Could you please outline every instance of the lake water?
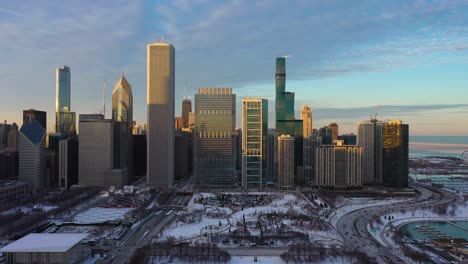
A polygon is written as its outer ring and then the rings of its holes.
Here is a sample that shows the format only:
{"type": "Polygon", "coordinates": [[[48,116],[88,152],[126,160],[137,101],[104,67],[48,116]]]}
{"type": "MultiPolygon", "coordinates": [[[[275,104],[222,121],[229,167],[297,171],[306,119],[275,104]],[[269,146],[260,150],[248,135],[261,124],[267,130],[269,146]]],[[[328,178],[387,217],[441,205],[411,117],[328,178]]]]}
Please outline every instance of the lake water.
{"type": "Polygon", "coordinates": [[[460,157],[461,159],[463,151],[468,151],[468,136],[409,136],[409,156],[414,158],[418,157],[433,156],[445,156],[460,157]]]}
{"type": "Polygon", "coordinates": [[[440,231],[440,234],[452,237],[453,238],[464,238],[468,240],[468,232],[465,228],[466,225],[468,225],[468,222],[454,222],[438,221],[433,222],[420,222],[410,223],[402,226],[401,229],[403,232],[409,234],[409,238],[420,241],[425,240],[430,240],[431,238],[428,231],[440,231]],[[420,228],[423,224],[430,226],[430,229],[426,229],[426,231],[421,230],[420,228]]]}

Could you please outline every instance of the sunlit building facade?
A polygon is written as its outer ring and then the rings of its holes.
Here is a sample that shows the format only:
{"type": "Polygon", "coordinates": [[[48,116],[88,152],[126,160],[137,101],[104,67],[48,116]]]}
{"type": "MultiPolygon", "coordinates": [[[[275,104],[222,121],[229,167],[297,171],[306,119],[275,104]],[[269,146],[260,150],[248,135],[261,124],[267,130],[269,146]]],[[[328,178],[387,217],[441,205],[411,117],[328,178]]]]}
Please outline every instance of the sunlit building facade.
{"type": "Polygon", "coordinates": [[[68,134],[75,129],[75,113],[71,113],[71,78],[70,67],[66,66],[61,67],[63,68],[57,68],[56,71],[56,120],[55,129],[56,133],[68,134]]]}
{"type": "Polygon", "coordinates": [[[409,158],[408,153],[409,127],[407,124],[403,124],[401,120],[392,120],[382,126],[382,183],[384,186],[401,188],[408,186],[408,160],[409,158]]]}
{"type": "Polygon", "coordinates": [[[170,44],[161,42],[147,45],[147,145],[147,179],[148,183],[151,188],[160,187],[168,187],[173,185],[175,176],[174,169],[175,137],[174,113],[175,95],[175,48],[170,44]]]}
{"type": "Polygon", "coordinates": [[[280,135],[278,138],[278,152],[277,150],[278,158],[278,180],[277,184],[280,189],[290,189],[294,188],[294,162],[295,158],[294,157],[295,153],[294,149],[295,147],[294,141],[294,137],[287,135],[280,135]]]}
{"type": "MultiPolygon", "coordinates": [[[[126,79],[123,73],[114,86],[112,97],[112,110],[113,132],[113,169],[126,169],[129,174],[133,172],[132,165],[133,165],[132,158],[132,139],[133,117],[133,100],[132,87],[126,79]]],[[[128,175],[129,179],[132,175],[128,175]]]]}
{"type": "Polygon", "coordinates": [[[245,188],[264,188],[268,182],[267,167],[267,145],[268,123],[268,100],[259,98],[244,98],[242,102],[242,156],[242,186],[245,188]]]}
{"type": "Polygon", "coordinates": [[[304,139],[308,137],[312,134],[312,112],[311,107],[307,106],[308,105],[303,105],[302,107],[301,114],[301,118],[303,122],[303,135],[304,139]]]}
{"type": "Polygon", "coordinates": [[[189,113],[192,112],[192,107],[191,100],[186,98],[186,99],[183,100],[182,105],[182,113],[183,123],[183,127],[188,127],[189,125],[189,113]]]}

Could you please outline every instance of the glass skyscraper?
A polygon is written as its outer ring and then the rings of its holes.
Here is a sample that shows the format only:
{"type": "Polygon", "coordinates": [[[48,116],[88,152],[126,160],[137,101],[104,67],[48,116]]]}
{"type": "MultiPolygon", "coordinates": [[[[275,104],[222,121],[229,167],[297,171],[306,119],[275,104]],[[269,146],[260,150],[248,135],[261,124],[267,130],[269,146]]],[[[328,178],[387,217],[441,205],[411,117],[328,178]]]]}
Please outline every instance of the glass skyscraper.
{"type": "Polygon", "coordinates": [[[195,186],[205,188],[232,188],[236,187],[235,167],[235,142],[234,138],[235,128],[236,104],[235,94],[232,94],[232,88],[200,88],[198,94],[195,95],[195,117],[196,121],[195,125],[194,146],[194,180],[195,186]]]}
{"type": "Polygon", "coordinates": [[[268,180],[267,169],[267,147],[268,125],[268,102],[266,99],[252,98],[245,98],[243,101],[242,124],[242,186],[245,188],[262,188],[266,186],[268,180]]]}
{"type": "Polygon", "coordinates": [[[133,98],[131,86],[122,73],[121,77],[115,84],[112,95],[112,109],[113,131],[113,169],[127,169],[130,176],[132,169],[132,139],[133,117],[133,98]]]}
{"type": "Polygon", "coordinates": [[[71,112],[71,80],[70,67],[66,66],[61,67],[63,68],[57,68],[56,71],[56,122],[55,127],[56,133],[68,134],[75,126],[75,114],[71,112]]]}

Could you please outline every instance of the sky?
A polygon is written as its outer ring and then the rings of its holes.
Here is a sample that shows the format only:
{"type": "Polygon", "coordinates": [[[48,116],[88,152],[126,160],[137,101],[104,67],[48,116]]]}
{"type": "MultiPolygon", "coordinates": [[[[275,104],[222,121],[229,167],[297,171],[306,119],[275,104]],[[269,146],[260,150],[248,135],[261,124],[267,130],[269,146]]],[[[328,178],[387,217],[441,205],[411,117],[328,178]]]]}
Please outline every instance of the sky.
{"type": "Polygon", "coordinates": [[[378,118],[383,120],[400,119],[409,124],[411,135],[468,135],[468,0],[437,1],[315,0],[284,1],[280,0],[240,0],[228,1],[206,0],[130,1],[91,0],[76,1],[32,0],[18,1],[0,0],[0,120],[21,124],[23,109],[34,108],[48,112],[48,131],[53,131],[55,119],[55,69],[67,64],[71,69],[71,110],[79,114],[102,113],[102,89],[106,81],[106,117],[110,117],[111,94],[113,86],[123,72],[133,88],[134,102],[134,118],[140,125],[146,121],[146,44],[163,40],[174,45],[176,52],[176,115],[180,115],[183,96],[193,98],[199,87],[232,87],[237,99],[237,123],[240,127],[242,97],[260,97],[269,99],[270,127],[274,127],[275,57],[288,56],[286,90],[295,92],[296,119],[300,117],[300,108],[305,103],[313,108],[313,127],[318,128],[332,122],[338,123],[341,133],[357,133],[357,122],[368,119],[380,108],[378,118]]]}

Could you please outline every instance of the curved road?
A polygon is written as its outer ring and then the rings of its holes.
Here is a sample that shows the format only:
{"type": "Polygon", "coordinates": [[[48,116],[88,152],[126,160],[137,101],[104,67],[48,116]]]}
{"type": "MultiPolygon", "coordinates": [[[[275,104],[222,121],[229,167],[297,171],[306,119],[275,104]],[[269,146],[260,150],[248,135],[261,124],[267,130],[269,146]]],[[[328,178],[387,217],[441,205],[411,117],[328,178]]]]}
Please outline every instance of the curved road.
{"type": "Polygon", "coordinates": [[[403,259],[399,258],[392,249],[380,244],[367,230],[367,224],[371,222],[373,217],[385,215],[398,212],[403,209],[406,210],[412,210],[430,206],[450,203],[456,199],[453,194],[442,190],[436,190],[427,186],[415,185],[411,187],[416,189],[419,193],[418,197],[412,200],[403,202],[399,202],[387,205],[369,207],[350,212],[342,216],[337,223],[337,228],[340,234],[349,246],[368,255],[369,257],[374,259],[378,263],[406,263],[403,259]]]}

